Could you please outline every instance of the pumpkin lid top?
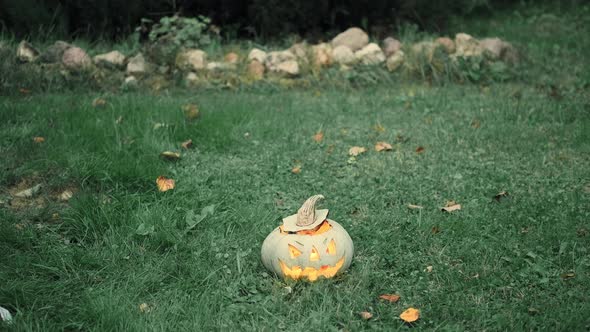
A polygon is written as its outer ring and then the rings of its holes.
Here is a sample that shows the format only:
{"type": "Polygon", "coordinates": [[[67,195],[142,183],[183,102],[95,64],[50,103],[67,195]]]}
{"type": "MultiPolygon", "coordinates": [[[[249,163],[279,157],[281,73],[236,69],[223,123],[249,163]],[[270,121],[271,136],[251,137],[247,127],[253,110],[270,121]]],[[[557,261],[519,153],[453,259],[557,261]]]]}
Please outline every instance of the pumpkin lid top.
{"type": "Polygon", "coordinates": [[[329,210],[325,209],[320,210],[316,210],[315,206],[318,201],[325,197],[322,195],[314,195],[306,200],[298,211],[298,213],[290,216],[283,219],[283,230],[289,232],[295,232],[305,230],[313,229],[321,224],[328,217],[329,210]]]}

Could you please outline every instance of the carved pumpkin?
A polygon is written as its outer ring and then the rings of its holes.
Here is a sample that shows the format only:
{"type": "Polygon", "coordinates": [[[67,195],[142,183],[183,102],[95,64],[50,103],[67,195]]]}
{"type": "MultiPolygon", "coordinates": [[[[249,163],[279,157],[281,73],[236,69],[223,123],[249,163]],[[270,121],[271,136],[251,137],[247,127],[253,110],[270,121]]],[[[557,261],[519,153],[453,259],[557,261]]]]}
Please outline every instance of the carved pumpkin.
{"type": "Polygon", "coordinates": [[[303,279],[314,281],[321,277],[330,278],[350,267],[354,250],[352,240],[344,228],[336,222],[327,218],[328,210],[315,210],[316,201],[325,198],[321,195],[316,195],[309,198],[303,205],[296,214],[283,219],[283,225],[279,226],[269,234],[263,243],[261,252],[262,256],[262,261],[266,268],[284,278],[303,279]]]}

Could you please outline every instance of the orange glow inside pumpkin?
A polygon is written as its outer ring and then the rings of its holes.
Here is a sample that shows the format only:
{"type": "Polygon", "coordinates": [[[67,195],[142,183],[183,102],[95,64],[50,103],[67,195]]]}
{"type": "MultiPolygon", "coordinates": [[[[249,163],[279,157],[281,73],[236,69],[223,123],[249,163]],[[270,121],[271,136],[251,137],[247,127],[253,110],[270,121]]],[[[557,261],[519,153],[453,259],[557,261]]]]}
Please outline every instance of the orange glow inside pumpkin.
{"type": "Polygon", "coordinates": [[[284,231],[283,226],[279,226],[279,228],[281,233],[289,234],[306,235],[318,235],[326,232],[332,228],[332,226],[327,222],[329,221],[325,220],[322,223],[313,229],[307,230],[303,230],[295,232],[290,232],[284,231]]]}
{"type": "Polygon", "coordinates": [[[299,250],[295,247],[289,244],[288,246],[290,257],[293,259],[301,255],[301,251],[299,250]]]}
{"type": "Polygon", "coordinates": [[[318,251],[315,247],[314,245],[311,250],[310,257],[310,261],[318,261],[320,258],[318,251]]]}
{"type": "Polygon", "coordinates": [[[294,266],[290,268],[281,260],[279,258],[279,263],[281,270],[285,276],[293,279],[297,279],[306,278],[310,281],[314,281],[321,277],[330,278],[334,276],[344,264],[344,257],[342,257],[334,266],[324,265],[317,269],[313,267],[307,267],[303,268],[299,266],[294,266]]]}
{"type": "Polygon", "coordinates": [[[336,244],[333,238],[329,243],[326,249],[326,252],[331,255],[335,255],[336,253],[336,244]]]}

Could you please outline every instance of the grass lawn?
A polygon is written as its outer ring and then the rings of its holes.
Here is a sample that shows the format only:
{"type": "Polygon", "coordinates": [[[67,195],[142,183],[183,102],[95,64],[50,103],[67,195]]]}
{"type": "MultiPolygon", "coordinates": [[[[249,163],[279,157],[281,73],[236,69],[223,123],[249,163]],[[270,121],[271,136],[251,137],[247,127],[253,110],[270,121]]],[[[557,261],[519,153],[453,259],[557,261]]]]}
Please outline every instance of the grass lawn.
{"type": "Polygon", "coordinates": [[[82,330],[103,331],[190,330],[315,331],[407,330],[398,315],[410,306],[421,310],[421,318],[412,326],[421,330],[548,330],[577,331],[590,329],[590,100],[587,56],[590,42],[572,19],[535,32],[542,18],[525,20],[517,13],[488,28],[467,21],[472,30],[485,35],[490,28],[527,49],[528,76],[512,82],[486,85],[400,83],[354,89],[269,89],[190,91],[169,90],[158,95],[147,93],[50,92],[0,97],[0,304],[14,314],[12,325],[0,325],[0,330],[82,330]],[[260,259],[261,241],[287,216],[295,213],[304,200],[315,193],[327,196],[320,206],[331,209],[330,216],[346,228],[354,242],[356,252],[350,270],[335,278],[314,283],[283,281],[265,271],[260,259]],[[176,180],[176,189],[159,193],[155,181],[160,175],[176,180]],[[201,118],[187,122],[181,107],[192,103],[199,106],[201,118]],[[195,214],[212,205],[216,211],[189,229],[195,214]],[[39,184],[43,185],[33,198],[13,198],[16,193],[39,184]],[[161,151],[181,151],[180,161],[161,160],[161,151]],[[347,153],[351,146],[365,146],[369,151],[352,159],[347,153]],[[453,199],[463,208],[449,214],[439,209],[453,199]],[[377,152],[373,147],[378,140],[391,143],[393,151],[377,152]],[[397,304],[379,300],[379,294],[400,294],[397,304]],[[65,189],[74,193],[68,203],[59,199],[65,189]],[[192,138],[194,148],[184,151],[180,143],[192,138]],[[107,101],[103,107],[92,106],[97,96],[107,101]],[[371,312],[374,318],[364,321],[359,312],[371,312]],[[319,143],[312,138],[320,130],[325,136],[319,143]],[[503,191],[509,194],[497,200],[493,197],[503,191]],[[421,205],[423,209],[408,209],[408,204],[421,205]],[[45,142],[35,143],[32,137],[43,137],[45,142]]]}
{"type": "Polygon", "coordinates": [[[590,119],[587,105],[575,99],[556,100],[530,87],[504,86],[393,87],[359,91],[249,93],[213,92],[191,95],[103,95],[108,104],[102,108],[91,107],[96,94],[60,94],[7,98],[0,103],[1,129],[3,206],[0,210],[0,305],[17,312],[13,328],[50,330],[73,329],[106,330],[186,329],[295,330],[349,330],[405,328],[397,316],[407,307],[420,308],[423,317],[415,326],[426,329],[475,330],[584,329],[590,327],[590,240],[588,220],[590,213],[590,119]],[[322,193],[334,219],[344,225],[355,242],[356,254],[349,272],[336,278],[313,283],[285,282],[267,274],[258,256],[263,238],[311,194],[322,193]],[[186,215],[215,204],[215,214],[207,217],[191,231],[186,231],[186,215]],[[195,149],[184,152],[179,162],[162,161],[158,154],[165,150],[181,151],[180,142],[192,138],[195,149]],[[37,198],[14,200],[9,204],[7,193],[43,183],[37,198]],[[180,106],[197,101],[202,111],[201,120],[186,122],[180,106]],[[160,174],[177,180],[176,190],[159,193],[154,182],[160,174]],[[401,300],[393,305],[376,299],[381,293],[400,293],[401,300]],[[449,214],[439,211],[449,199],[459,202],[463,209],[449,214]],[[352,145],[366,146],[369,151],[352,160],[347,151],[352,145]],[[392,143],[393,152],[376,152],[373,147],[378,140],[392,143]],[[75,192],[67,205],[56,198],[66,188],[75,192]],[[369,310],[375,318],[365,322],[357,313],[369,310]],[[326,137],[317,144],[311,137],[321,129],[326,137]],[[493,198],[501,190],[510,194],[498,202],[493,198]],[[409,210],[407,204],[423,205],[423,210],[409,210]],[[152,310],[141,313],[139,305],[145,302],[152,310]],[[33,136],[44,136],[45,143],[33,143],[33,136]],[[290,171],[295,165],[302,166],[299,175],[290,171]]]}

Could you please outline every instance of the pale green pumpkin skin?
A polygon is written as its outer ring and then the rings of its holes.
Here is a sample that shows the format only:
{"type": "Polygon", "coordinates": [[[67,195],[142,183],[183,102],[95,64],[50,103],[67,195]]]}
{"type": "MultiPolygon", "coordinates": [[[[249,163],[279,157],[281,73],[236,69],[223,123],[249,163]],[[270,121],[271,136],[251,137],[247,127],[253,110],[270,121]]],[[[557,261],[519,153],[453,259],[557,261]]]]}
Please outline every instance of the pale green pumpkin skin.
{"type": "Polygon", "coordinates": [[[339,224],[333,220],[327,219],[332,228],[323,233],[312,235],[305,235],[281,233],[279,226],[275,229],[267,236],[262,245],[261,254],[263,264],[269,270],[282,278],[286,277],[283,272],[280,265],[279,259],[290,268],[297,266],[303,268],[308,267],[312,267],[319,270],[324,265],[334,266],[342,257],[345,261],[336,274],[340,274],[350,266],[354,252],[354,248],[352,240],[346,230],[339,224]],[[297,248],[302,253],[298,257],[292,258],[289,251],[289,244],[297,248]],[[335,254],[327,254],[327,247],[332,238],[335,242],[335,254]],[[312,247],[315,247],[319,253],[319,260],[311,261],[310,258],[312,247]]]}

